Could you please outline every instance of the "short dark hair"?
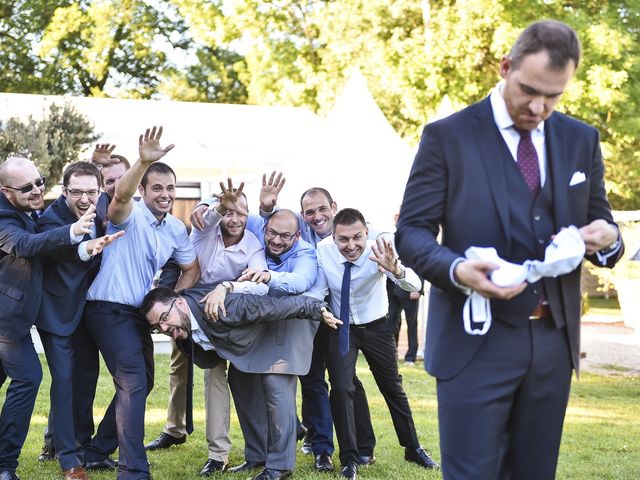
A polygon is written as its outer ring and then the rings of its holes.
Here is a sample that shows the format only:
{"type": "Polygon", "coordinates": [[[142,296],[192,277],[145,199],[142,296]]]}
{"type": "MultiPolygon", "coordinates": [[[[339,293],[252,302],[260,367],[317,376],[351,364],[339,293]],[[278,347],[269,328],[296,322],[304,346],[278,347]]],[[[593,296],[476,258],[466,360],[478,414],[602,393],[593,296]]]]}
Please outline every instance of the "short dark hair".
{"type": "Polygon", "coordinates": [[[147,315],[156,303],[160,303],[164,305],[168,305],[180,296],[171,288],[160,286],[150,291],[146,294],[140,307],[139,308],[139,312],[145,319],[147,315]]]}
{"type": "Polygon", "coordinates": [[[122,164],[124,165],[126,170],[130,169],[130,163],[127,158],[121,155],[117,154],[112,154],[111,156],[110,154],[110,159],[114,160],[118,160],[118,162],[113,162],[105,167],[109,167],[113,165],[122,164]]]}
{"type": "Polygon", "coordinates": [[[63,175],[63,186],[66,187],[68,186],[71,176],[93,176],[97,179],[98,185],[98,189],[102,184],[102,177],[100,172],[97,167],[92,164],[88,162],[83,161],[80,161],[69,164],[65,169],[63,175]]]}
{"type": "Polygon", "coordinates": [[[321,187],[312,187],[304,192],[301,196],[300,201],[301,211],[303,208],[302,203],[304,198],[309,195],[311,195],[319,193],[325,196],[328,201],[330,206],[334,201],[330,193],[325,189],[321,187]]]}
{"type": "Polygon", "coordinates": [[[549,67],[554,70],[561,70],[565,69],[570,59],[574,61],[574,65],[577,69],[580,60],[581,48],[577,33],[565,23],[555,20],[542,20],[529,25],[520,35],[511,49],[509,56],[512,68],[517,69],[525,56],[543,51],[547,52],[550,60],[549,67]]]}
{"type": "Polygon", "coordinates": [[[151,173],[155,173],[163,175],[165,174],[169,174],[173,175],[175,181],[177,177],[173,169],[168,165],[164,163],[160,162],[155,162],[150,165],[145,172],[140,182],[140,184],[145,188],[148,182],[148,177],[151,173]]]}
{"type": "Polygon", "coordinates": [[[352,225],[360,221],[366,228],[366,223],[365,219],[363,215],[359,210],[351,208],[345,208],[336,213],[333,219],[333,226],[334,232],[337,225],[352,225]]]}

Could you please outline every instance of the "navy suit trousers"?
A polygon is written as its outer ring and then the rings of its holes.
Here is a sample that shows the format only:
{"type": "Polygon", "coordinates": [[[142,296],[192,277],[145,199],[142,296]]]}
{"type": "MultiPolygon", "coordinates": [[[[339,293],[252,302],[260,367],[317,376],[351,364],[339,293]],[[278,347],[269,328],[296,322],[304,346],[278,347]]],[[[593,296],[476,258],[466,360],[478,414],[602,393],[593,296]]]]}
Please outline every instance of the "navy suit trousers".
{"type": "Polygon", "coordinates": [[[43,345],[51,377],[50,398],[49,426],[48,431],[52,434],[55,451],[62,469],[67,470],[82,464],[79,445],[76,440],[73,398],[69,388],[73,383],[74,354],[71,336],[60,336],[38,329],[39,335],[43,345]]]}
{"type": "Polygon", "coordinates": [[[31,336],[28,334],[19,340],[13,340],[0,336],[0,357],[6,374],[11,380],[6,392],[5,400],[0,415],[0,470],[15,471],[18,465],[18,458],[27,435],[31,417],[40,383],[42,379],[42,371],[40,363],[32,342],[31,336]]]}
{"type": "MultiPolygon", "coordinates": [[[[148,350],[152,343],[148,325],[145,319],[139,315],[136,308],[125,305],[108,302],[90,302],[86,306],[85,311],[87,331],[98,347],[113,378],[116,387],[115,402],[115,418],[104,418],[102,422],[110,422],[105,427],[105,432],[110,432],[115,422],[119,449],[118,480],[140,480],[150,478],[146,454],[144,447],[144,422],[146,398],[153,386],[153,361],[148,354],[148,350]]],[[[99,435],[103,427],[99,427],[98,433],[85,453],[85,460],[92,461],[92,452],[108,449],[99,435]]]]}

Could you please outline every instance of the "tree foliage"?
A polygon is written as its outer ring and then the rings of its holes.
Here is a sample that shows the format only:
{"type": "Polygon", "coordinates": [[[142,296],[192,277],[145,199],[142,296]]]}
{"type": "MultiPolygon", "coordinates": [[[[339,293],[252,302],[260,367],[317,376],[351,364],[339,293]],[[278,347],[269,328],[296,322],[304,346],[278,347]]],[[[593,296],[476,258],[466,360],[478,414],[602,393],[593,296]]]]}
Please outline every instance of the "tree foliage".
{"type": "Polygon", "coordinates": [[[97,140],[98,136],[94,134],[92,125],[87,118],[68,104],[61,106],[51,104],[48,114],[41,120],[37,120],[30,116],[26,121],[16,118],[11,118],[0,124],[0,158],[5,159],[10,156],[17,155],[31,159],[37,166],[42,175],[54,181],[47,183],[47,188],[52,187],[61,177],[64,166],[68,163],[78,160],[80,152],[84,146],[97,140]]]}
{"type": "Polygon", "coordinates": [[[602,135],[610,197],[616,208],[640,208],[640,177],[637,166],[640,155],[637,134],[640,124],[640,84],[634,81],[640,75],[640,0],[312,0],[114,0],[88,1],[0,0],[0,60],[11,67],[0,72],[0,90],[31,92],[144,97],[162,96],[180,100],[303,106],[321,114],[329,110],[355,67],[362,71],[377,102],[395,129],[407,140],[416,144],[423,126],[435,116],[445,96],[455,110],[485,97],[498,80],[498,61],[526,25],[539,18],[558,18],[576,28],[583,44],[583,61],[559,108],[597,127],[602,135]]]}

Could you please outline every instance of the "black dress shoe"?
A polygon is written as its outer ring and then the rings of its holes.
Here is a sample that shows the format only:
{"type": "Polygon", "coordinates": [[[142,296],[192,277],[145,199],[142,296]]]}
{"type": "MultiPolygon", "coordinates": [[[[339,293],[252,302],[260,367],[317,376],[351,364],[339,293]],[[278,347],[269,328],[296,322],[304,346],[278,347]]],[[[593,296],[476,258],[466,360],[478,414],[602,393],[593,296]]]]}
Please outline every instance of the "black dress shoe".
{"type": "Polygon", "coordinates": [[[429,469],[439,469],[438,463],[434,461],[422,447],[415,449],[409,448],[405,448],[405,460],[416,464],[422,467],[429,469]]]}
{"type": "Polygon", "coordinates": [[[355,461],[350,461],[347,465],[342,468],[341,473],[340,472],[341,477],[346,478],[351,480],[355,480],[357,477],[358,467],[358,463],[355,461]]]}
{"type": "Polygon", "coordinates": [[[326,452],[318,455],[315,458],[314,468],[318,471],[323,472],[330,472],[334,471],[334,466],[332,460],[331,455],[326,452]]]}
{"type": "Polygon", "coordinates": [[[204,466],[198,475],[203,476],[208,476],[216,472],[225,472],[228,466],[228,461],[219,461],[212,459],[208,459],[204,466]]]}
{"type": "Polygon", "coordinates": [[[376,459],[376,458],[373,454],[369,456],[365,455],[361,455],[357,460],[357,463],[362,466],[369,466],[375,463],[376,459]]]}
{"type": "Polygon", "coordinates": [[[306,437],[305,440],[300,450],[302,453],[307,455],[313,453],[311,441],[307,441],[306,437]]]}
{"type": "Polygon", "coordinates": [[[274,469],[266,468],[260,473],[251,480],[277,480],[289,478],[291,475],[291,470],[280,470],[274,469]]]}
{"type": "Polygon", "coordinates": [[[111,459],[111,458],[107,458],[99,461],[91,461],[83,463],[85,469],[89,471],[114,470],[116,470],[118,466],[118,462],[111,459]]]}
{"type": "Polygon", "coordinates": [[[266,463],[262,462],[258,462],[247,461],[235,467],[226,470],[230,473],[238,473],[245,472],[259,468],[264,467],[266,463]]]}
{"type": "Polygon", "coordinates": [[[51,461],[55,460],[56,458],[55,448],[51,445],[44,444],[41,454],[38,457],[38,461],[42,462],[51,461]]]}
{"type": "Polygon", "coordinates": [[[300,423],[297,428],[296,437],[297,441],[301,441],[302,440],[306,437],[308,430],[304,425],[300,423]]]}
{"type": "Polygon", "coordinates": [[[149,443],[145,445],[145,450],[151,451],[159,449],[165,449],[170,447],[176,445],[182,444],[186,442],[186,434],[181,437],[174,437],[164,432],[162,432],[159,437],[149,443]]]}
{"type": "Polygon", "coordinates": [[[0,474],[0,480],[20,480],[18,476],[14,472],[10,471],[1,471],[0,474]]]}

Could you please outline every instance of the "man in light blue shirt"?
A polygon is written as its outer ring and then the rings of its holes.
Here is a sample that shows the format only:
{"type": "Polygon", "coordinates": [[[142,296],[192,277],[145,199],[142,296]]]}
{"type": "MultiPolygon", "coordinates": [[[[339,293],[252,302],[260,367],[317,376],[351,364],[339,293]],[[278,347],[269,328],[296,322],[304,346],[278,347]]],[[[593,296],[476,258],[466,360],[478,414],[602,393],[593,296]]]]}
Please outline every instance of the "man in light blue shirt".
{"type": "Polygon", "coordinates": [[[172,149],[173,144],[161,149],[159,142],[163,130],[154,128],[140,136],[139,159],[121,178],[109,207],[107,233],[126,231],[117,249],[105,252],[100,271],[89,289],[85,313],[87,329],[103,356],[116,385],[115,417],[107,413],[85,453],[85,464],[88,469],[109,468],[108,457],[119,445],[118,480],[145,480],[150,478],[143,442],[144,432],[144,417],[146,397],[153,384],[153,369],[152,342],[146,322],[137,311],[146,293],[151,289],[155,273],[171,258],[177,263],[182,272],[176,289],[192,287],[200,277],[200,270],[184,224],[169,214],[175,198],[175,173],[168,165],[156,162],[172,149]],[[137,189],[142,197],[140,203],[132,200],[137,189]],[[117,444],[113,444],[110,434],[117,429],[117,444]]]}

